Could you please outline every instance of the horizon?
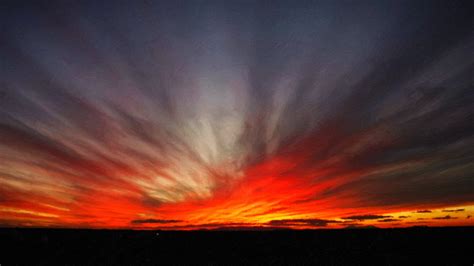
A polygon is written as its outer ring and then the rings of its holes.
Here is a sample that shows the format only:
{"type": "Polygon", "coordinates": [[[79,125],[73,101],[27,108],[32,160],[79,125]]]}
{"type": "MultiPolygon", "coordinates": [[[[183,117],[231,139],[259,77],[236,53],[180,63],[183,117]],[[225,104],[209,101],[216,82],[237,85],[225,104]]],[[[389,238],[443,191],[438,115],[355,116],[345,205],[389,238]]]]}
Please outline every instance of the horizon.
{"type": "Polygon", "coordinates": [[[77,230],[104,231],[137,231],[160,232],[221,232],[244,231],[253,232],[292,231],[323,231],[327,230],[331,231],[346,230],[367,230],[376,229],[385,230],[398,229],[402,230],[407,229],[435,229],[456,228],[460,229],[473,228],[473,225],[459,226],[442,226],[436,225],[432,226],[424,225],[415,225],[403,227],[378,227],[374,225],[368,225],[366,226],[351,226],[336,228],[321,227],[315,228],[302,228],[280,227],[267,227],[263,226],[245,227],[221,227],[211,228],[189,229],[172,229],[164,228],[166,229],[149,227],[143,228],[130,228],[126,227],[122,228],[109,228],[107,227],[101,228],[83,227],[85,228],[75,227],[0,227],[0,230],[4,229],[7,230],[23,229],[30,230],[68,230],[73,231],[77,230]]]}

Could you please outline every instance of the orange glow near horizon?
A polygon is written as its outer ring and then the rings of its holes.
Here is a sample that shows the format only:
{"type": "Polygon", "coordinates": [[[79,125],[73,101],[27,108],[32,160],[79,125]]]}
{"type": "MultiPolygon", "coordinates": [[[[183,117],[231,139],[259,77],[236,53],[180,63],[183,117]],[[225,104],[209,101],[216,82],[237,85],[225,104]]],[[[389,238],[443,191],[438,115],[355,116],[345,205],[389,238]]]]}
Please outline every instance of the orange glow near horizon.
{"type": "Polygon", "coordinates": [[[474,205],[470,203],[458,205],[431,205],[425,204],[406,206],[365,206],[359,202],[358,193],[334,196],[324,195],[326,190],[372,170],[368,169],[345,173],[327,180],[315,180],[314,176],[332,173],[332,169],[312,168],[298,171],[298,177],[289,172],[296,166],[304,163],[305,156],[292,156],[288,152],[285,157],[276,157],[272,160],[255,165],[247,170],[244,177],[229,185],[216,190],[213,196],[205,199],[185,199],[179,202],[157,203],[145,203],[140,200],[139,186],[106,187],[93,193],[75,195],[71,193],[71,198],[52,202],[46,197],[40,197],[24,202],[2,202],[0,209],[3,220],[12,221],[8,226],[41,227],[96,228],[162,229],[167,230],[187,230],[229,228],[284,228],[301,229],[358,227],[373,226],[382,228],[420,226],[473,226],[474,205]]]}

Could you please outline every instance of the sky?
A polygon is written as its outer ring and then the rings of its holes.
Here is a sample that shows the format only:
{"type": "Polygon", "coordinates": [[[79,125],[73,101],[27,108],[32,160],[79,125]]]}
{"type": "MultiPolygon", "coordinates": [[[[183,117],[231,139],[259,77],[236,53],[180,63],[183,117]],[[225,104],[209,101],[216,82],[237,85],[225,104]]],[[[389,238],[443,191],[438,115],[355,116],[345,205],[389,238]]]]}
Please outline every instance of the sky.
{"type": "Polygon", "coordinates": [[[122,228],[179,230],[237,228],[288,228],[299,229],[365,227],[458,226],[474,225],[474,56],[473,7],[470,1],[190,1],[0,1],[0,227],[122,228]]]}

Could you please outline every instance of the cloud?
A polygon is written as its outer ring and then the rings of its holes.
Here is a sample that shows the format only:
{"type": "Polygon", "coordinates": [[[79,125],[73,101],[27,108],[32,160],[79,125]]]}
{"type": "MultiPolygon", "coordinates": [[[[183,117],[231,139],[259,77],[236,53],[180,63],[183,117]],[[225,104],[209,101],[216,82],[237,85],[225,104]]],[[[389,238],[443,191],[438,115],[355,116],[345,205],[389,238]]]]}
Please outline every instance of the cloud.
{"type": "Polygon", "coordinates": [[[403,219],[412,217],[410,216],[398,216],[398,218],[403,219]]]}
{"type": "Polygon", "coordinates": [[[184,221],[178,220],[173,220],[155,219],[141,219],[136,220],[132,220],[131,223],[134,224],[171,224],[183,222],[184,221]]]}
{"type": "Polygon", "coordinates": [[[432,219],[439,220],[444,220],[457,219],[457,217],[451,217],[450,215],[446,215],[446,216],[439,217],[435,217],[432,219]]]}
{"type": "Polygon", "coordinates": [[[442,212],[463,212],[466,210],[464,209],[450,209],[446,210],[442,210],[442,212]]]}
{"type": "Polygon", "coordinates": [[[377,220],[377,222],[397,222],[402,220],[400,219],[384,219],[380,220],[377,220]]]}
{"type": "Polygon", "coordinates": [[[257,224],[249,223],[221,223],[215,222],[217,223],[187,224],[176,225],[170,224],[163,224],[157,225],[154,227],[164,230],[252,230],[250,231],[257,230],[265,230],[286,229],[282,227],[273,227],[265,226],[257,224]]]}
{"type": "Polygon", "coordinates": [[[328,224],[337,223],[339,222],[337,221],[332,220],[314,219],[283,219],[281,220],[273,220],[269,222],[268,221],[268,225],[273,226],[305,226],[324,227],[328,225],[328,224]]]}
{"type": "Polygon", "coordinates": [[[357,220],[361,221],[366,220],[373,220],[385,218],[390,218],[393,216],[377,215],[372,215],[368,214],[370,215],[358,215],[346,217],[344,217],[341,219],[348,220],[357,220]]]}
{"type": "Polygon", "coordinates": [[[416,213],[432,213],[432,211],[430,210],[420,210],[416,211],[416,213]]]}

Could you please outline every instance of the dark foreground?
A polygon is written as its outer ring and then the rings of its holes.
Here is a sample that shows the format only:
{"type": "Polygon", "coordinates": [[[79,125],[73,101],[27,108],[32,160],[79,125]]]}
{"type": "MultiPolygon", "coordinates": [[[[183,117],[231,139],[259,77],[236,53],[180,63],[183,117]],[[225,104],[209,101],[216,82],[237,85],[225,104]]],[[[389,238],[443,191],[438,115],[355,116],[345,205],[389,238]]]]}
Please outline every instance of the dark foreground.
{"type": "Polygon", "coordinates": [[[411,265],[474,265],[474,227],[468,228],[420,228],[398,229],[367,229],[288,231],[218,231],[166,232],[148,231],[84,230],[34,229],[0,229],[0,265],[4,266],[17,264],[40,265],[66,264],[79,265],[87,264],[108,265],[124,264],[133,265],[152,264],[159,265],[194,264],[217,265],[247,265],[251,264],[266,265],[411,265]]]}

